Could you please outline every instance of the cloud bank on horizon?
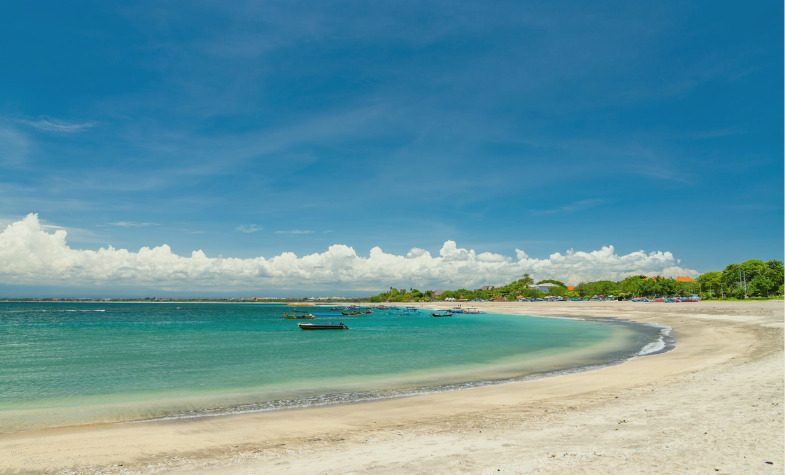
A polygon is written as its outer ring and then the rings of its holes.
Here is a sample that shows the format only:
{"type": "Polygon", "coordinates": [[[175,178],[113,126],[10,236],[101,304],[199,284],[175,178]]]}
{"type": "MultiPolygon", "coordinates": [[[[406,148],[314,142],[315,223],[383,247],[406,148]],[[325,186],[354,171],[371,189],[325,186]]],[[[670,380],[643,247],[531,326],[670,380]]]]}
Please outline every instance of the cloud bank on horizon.
{"type": "Polygon", "coordinates": [[[371,249],[368,257],[360,256],[351,246],[333,244],[324,252],[301,256],[288,252],[269,258],[209,258],[200,249],[189,256],[176,255],[166,243],[152,248],[144,247],[137,252],[110,247],[91,250],[72,249],[66,241],[67,231],[59,229],[49,233],[41,224],[37,214],[29,214],[24,219],[11,223],[0,235],[0,284],[114,288],[147,287],[169,291],[282,290],[331,290],[372,291],[395,286],[412,286],[423,289],[466,288],[505,284],[529,272],[537,279],[551,278],[574,284],[602,279],[617,280],[633,275],[698,276],[698,271],[681,267],[671,252],[634,252],[619,256],[611,245],[589,252],[571,251],[555,253],[544,259],[533,258],[517,248],[515,258],[494,253],[459,248],[454,241],[446,241],[436,257],[424,249],[413,248],[405,255],[388,254],[377,246],[371,249]]]}

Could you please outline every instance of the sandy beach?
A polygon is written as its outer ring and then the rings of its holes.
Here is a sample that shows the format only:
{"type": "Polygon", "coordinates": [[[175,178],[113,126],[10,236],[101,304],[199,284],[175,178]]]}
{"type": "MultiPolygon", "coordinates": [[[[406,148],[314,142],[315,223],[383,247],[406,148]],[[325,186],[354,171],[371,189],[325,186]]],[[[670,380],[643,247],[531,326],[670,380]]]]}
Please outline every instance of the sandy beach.
{"type": "Polygon", "coordinates": [[[65,428],[0,435],[0,472],[7,473],[463,473],[721,473],[744,474],[784,473],[783,383],[785,376],[783,353],[784,302],[707,302],[691,303],[549,302],[519,303],[483,303],[472,305],[489,312],[568,317],[612,317],[672,326],[677,348],[667,353],[639,358],[621,365],[578,374],[401,399],[333,407],[185,420],[65,428]]]}

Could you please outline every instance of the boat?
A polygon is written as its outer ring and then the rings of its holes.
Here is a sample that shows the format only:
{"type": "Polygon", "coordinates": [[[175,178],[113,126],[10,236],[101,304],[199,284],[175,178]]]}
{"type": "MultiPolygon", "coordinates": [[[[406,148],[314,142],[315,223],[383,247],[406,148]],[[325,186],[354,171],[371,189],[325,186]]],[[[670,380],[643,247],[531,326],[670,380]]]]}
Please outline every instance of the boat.
{"type": "Polygon", "coordinates": [[[295,311],[294,314],[289,314],[285,312],[284,317],[281,318],[288,319],[312,319],[316,317],[312,314],[307,312],[301,311],[295,311]]]}
{"type": "Polygon", "coordinates": [[[346,325],[342,323],[336,324],[323,324],[303,323],[299,323],[298,326],[300,329],[307,330],[337,330],[350,329],[346,325]]]}
{"type": "Polygon", "coordinates": [[[440,311],[436,311],[432,313],[431,312],[431,316],[436,317],[449,317],[454,316],[452,312],[447,310],[444,310],[440,311]]]}
{"type": "Polygon", "coordinates": [[[341,314],[347,316],[365,315],[369,314],[373,314],[373,312],[369,310],[351,309],[353,310],[345,310],[341,311],[341,314]]]}
{"type": "Polygon", "coordinates": [[[463,313],[466,314],[480,314],[482,313],[479,309],[471,307],[469,308],[464,309],[463,313]]]}

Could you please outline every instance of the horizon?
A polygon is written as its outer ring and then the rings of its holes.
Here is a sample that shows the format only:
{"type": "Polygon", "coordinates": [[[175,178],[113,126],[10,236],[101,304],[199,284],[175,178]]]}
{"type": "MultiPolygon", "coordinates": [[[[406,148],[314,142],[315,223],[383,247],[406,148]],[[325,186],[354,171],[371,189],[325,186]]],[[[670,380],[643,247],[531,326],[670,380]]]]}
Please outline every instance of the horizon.
{"type": "Polygon", "coordinates": [[[618,0],[591,4],[518,4],[501,1],[448,3],[434,0],[369,6],[362,2],[282,3],[141,2],[122,6],[90,1],[78,9],[64,2],[0,5],[3,28],[5,74],[0,79],[0,292],[269,293],[369,292],[394,287],[440,289],[503,284],[524,273],[571,283],[641,275],[694,276],[762,256],[783,261],[783,85],[782,4],[685,1],[677,4],[632,4],[618,0]]]}

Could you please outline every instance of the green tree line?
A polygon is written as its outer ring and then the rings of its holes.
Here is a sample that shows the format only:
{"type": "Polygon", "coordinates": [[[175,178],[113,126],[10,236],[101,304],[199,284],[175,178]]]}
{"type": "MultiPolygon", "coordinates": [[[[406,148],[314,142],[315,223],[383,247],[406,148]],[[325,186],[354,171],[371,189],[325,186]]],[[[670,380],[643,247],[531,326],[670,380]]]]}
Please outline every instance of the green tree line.
{"type": "Polygon", "coordinates": [[[730,264],[721,272],[708,272],[698,277],[697,282],[700,287],[700,293],[708,298],[725,298],[732,297],[737,298],[783,296],[783,277],[784,273],[783,262],[776,260],[765,262],[758,260],[749,260],[739,264],[730,264]]]}
{"type": "Polygon", "coordinates": [[[783,262],[776,260],[765,261],[757,260],[749,260],[739,264],[730,264],[721,272],[708,272],[700,276],[693,282],[681,282],[674,279],[661,277],[649,277],[642,275],[632,276],[616,282],[607,280],[580,283],[571,290],[563,282],[548,279],[537,282],[554,284],[547,293],[531,287],[535,280],[528,274],[524,274],[522,278],[501,287],[478,289],[466,289],[448,290],[439,292],[431,290],[422,292],[416,289],[396,289],[391,287],[389,291],[369,298],[370,302],[396,302],[444,300],[448,299],[463,300],[517,300],[521,298],[543,298],[547,296],[570,298],[591,298],[597,296],[620,298],[657,297],[681,297],[699,294],[701,298],[738,298],[783,296],[783,262]]]}

